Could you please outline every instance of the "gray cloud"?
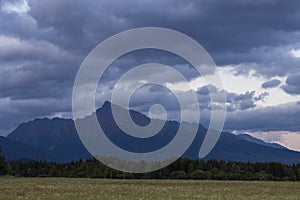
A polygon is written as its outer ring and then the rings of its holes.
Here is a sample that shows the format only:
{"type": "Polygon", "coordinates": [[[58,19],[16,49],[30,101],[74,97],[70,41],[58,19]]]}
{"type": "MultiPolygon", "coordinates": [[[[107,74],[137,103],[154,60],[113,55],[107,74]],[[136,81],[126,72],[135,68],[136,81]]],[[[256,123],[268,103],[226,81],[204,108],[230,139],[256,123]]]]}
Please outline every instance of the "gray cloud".
{"type": "Polygon", "coordinates": [[[168,1],[148,1],[142,3],[134,0],[124,1],[101,1],[91,0],[87,2],[78,0],[72,1],[47,1],[29,0],[30,10],[26,21],[16,16],[7,16],[7,21],[13,21],[15,26],[11,27],[6,22],[5,32],[11,34],[18,34],[22,38],[37,38],[46,40],[70,51],[82,54],[86,53],[100,41],[111,35],[130,28],[145,26],[161,26],[181,31],[191,36],[201,43],[211,53],[218,64],[223,65],[245,63],[245,68],[253,69],[255,62],[264,66],[254,67],[261,73],[267,75],[279,75],[284,76],[288,71],[283,69],[289,66],[290,70],[295,70],[295,64],[300,62],[292,59],[288,52],[293,47],[300,47],[298,40],[299,36],[299,14],[298,10],[299,2],[293,1],[288,4],[278,0],[255,2],[248,0],[241,2],[237,0],[228,2],[203,0],[199,1],[190,0],[185,2],[166,0],[168,1]],[[26,22],[30,25],[16,31],[15,29],[26,22]],[[278,66],[285,64],[284,68],[278,66]]]}
{"type": "MultiPolygon", "coordinates": [[[[215,86],[211,85],[200,87],[196,92],[198,99],[200,109],[205,110],[203,109],[211,110],[211,97],[213,96],[216,101],[215,103],[226,103],[227,109],[230,113],[238,110],[245,110],[256,107],[256,102],[265,100],[264,99],[269,93],[263,93],[256,96],[254,91],[250,92],[248,91],[243,94],[239,94],[217,89],[215,86]],[[226,102],[222,102],[220,98],[218,98],[224,91],[226,95],[226,102]]],[[[131,99],[131,104],[132,108],[136,109],[142,112],[146,112],[154,102],[165,106],[166,110],[172,112],[179,112],[179,105],[175,95],[168,89],[164,87],[156,85],[150,84],[143,87],[136,91],[131,99]],[[147,98],[144,97],[147,96],[147,98]]],[[[183,99],[186,93],[183,91],[178,93],[183,99]]],[[[192,103],[187,100],[186,101],[187,105],[192,103]]]]}
{"type": "MultiPolygon", "coordinates": [[[[233,111],[240,110],[247,110],[247,109],[256,107],[255,101],[256,102],[261,101],[265,100],[264,99],[268,94],[267,92],[257,95],[259,96],[255,96],[255,91],[251,91],[251,92],[248,91],[243,94],[240,94],[229,92],[225,90],[218,90],[215,86],[211,85],[207,85],[202,87],[197,90],[198,98],[202,109],[207,108],[209,108],[209,105],[211,101],[210,95],[215,95],[216,97],[221,93],[219,92],[224,92],[226,96],[227,110],[231,112],[233,111]]],[[[221,101],[218,103],[222,103],[221,101]]],[[[217,99],[219,98],[214,98],[217,99]]]]}
{"type": "Polygon", "coordinates": [[[286,82],[286,84],[281,87],[285,92],[293,95],[299,95],[300,93],[300,73],[296,73],[298,74],[290,74],[287,79],[286,82]]]}
{"type": "Polygon", "coordinates": [[[277,106],[272,106],[265,108],[261,108],[249,111],[249,110],[240,111],[227,113],[226,122],[224,128],[228,130],[241,130],[264,131],[274,131],[279,130],[292,131],[296,132],[300,130],[300,108],[299,104],[295,103],[290,103],[277,106]]]}
{"type": "Polygon", "coordinates": [[[215,93],[218,91],[216,87],[212,85],[208,85],[204,86],[200,88],[198,88],[197,93],[200,95],[209,95],[210,92],[215,93]]]}
{"type": "Polygon", "coordinates": [[[262,84],[261,87],[264,88],[273,88],[278,86],[281,82],[281,81],[277,79],[274,79],[267,81],[262,84]]]}
{"type": "Polygon", "coordinates": [[[227,102],[229,103],[228,108],[227,106],[228,111],[245,110],[256,107],[256,106],[255,102],[262,101],[263,101],[266,96],[268,96],[268,93],[263,93],[257,96],[255,96],[255,91],[249,92],[248,90],[247,92],[243,94],[239,94],[231,93],[227,92],[227,102]]]}

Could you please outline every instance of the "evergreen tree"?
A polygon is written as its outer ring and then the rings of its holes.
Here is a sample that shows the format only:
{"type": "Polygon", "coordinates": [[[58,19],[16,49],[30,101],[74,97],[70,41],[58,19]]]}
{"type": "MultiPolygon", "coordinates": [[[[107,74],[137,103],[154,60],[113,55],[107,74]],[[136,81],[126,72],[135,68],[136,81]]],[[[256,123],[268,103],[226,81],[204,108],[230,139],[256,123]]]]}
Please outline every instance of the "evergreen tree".
{"type": "Polygon", "coordinates": [[[3,157],[1,151],[1,146],[0,148],[0,175],[2,175],[6,174],[6,167],[4,155],[3,157]]]}

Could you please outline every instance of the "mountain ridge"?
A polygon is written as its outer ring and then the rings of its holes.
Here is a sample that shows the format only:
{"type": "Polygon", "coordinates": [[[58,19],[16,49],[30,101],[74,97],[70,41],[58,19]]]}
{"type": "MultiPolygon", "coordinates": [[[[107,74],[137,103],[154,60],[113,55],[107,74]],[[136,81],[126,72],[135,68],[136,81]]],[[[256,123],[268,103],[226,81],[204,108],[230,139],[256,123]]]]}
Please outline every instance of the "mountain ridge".
{"type": "Polygon", "coordinates": [[[250,141],[255,143],[264,145],[269,146],[275,148],[284,149],[288,149],[288,148],[281,145],[277,143],[269,143],[257,138],[252,136],[248,134],[242,133],[243,134],[238,134],[237,137],[242,139],[245,140],[250,141]]]}
{"type": "MultiPolygon", "coordinates": [[[[91,156],[82,143],[77,133],[73,119],[53,118],[54,119],[45,118],[39,118],[23,123],[8,135],[6,138],[39,150],[49,155],[51,161],[60,162],[68,162],[77,160],[90,158],[91,156]]],[[[222,132],[221,136],[214,149],[203,159],[231,160],[247,162],[280,162],[289,164],[292,163],[300,163],[300,152],[293,151],[286,148],[277,148],[265,142],[258,142],[258,139],[251,136],[253,141],[249,141],[249,137],[245,138],[226,132],[222,132]]],[[[143,152],[152,151],[160,148],[168,143],[173,138],[176,133],[179,123],[175,121],[167,121],[161,131],[156,135],[148,139],[140,139],[132,137],[120,130],[114,121],[110,107],[112,104],[106,101],[101,108],[97,109],[95,113],[103,130],[108,130],[107,137],[115,144],[127,150],[137,152],[143,152]]],[[[198,132],[192,144],[183,155],[183,157],[198,159],[198,153],[204,137],[206,133],[206,128],[199,124],[198,132]]],[[[130,110],[131,116],[136,123],[140,125],[147,125],[150,120],[147,116],[134,110],[130,110]]]]}

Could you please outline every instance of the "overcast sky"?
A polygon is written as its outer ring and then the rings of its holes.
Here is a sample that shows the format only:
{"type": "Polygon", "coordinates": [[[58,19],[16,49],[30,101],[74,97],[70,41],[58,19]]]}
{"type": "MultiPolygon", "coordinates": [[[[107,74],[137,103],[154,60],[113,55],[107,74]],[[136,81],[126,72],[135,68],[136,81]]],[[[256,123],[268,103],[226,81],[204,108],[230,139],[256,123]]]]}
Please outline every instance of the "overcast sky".
{"type": "MultiPolygon", "coordinates": [[[[222,78],[226,95],[227,115],[225,129],[237,133],[246,132],[270,142],[276,142],[300,151],[300,1],[264,0],[257,1],[249,0],[192,0],[182,1],[160,0],[130,1],[102,0],[0,0],[0,135],[6,135],[19,124],[37,117],[71,117],[72,89],[76,74],[82,61],[95,46],[108,37],[128,29],[149,26],[169,28],[182,32],[199,42],[212,57],[222,78]]],[[[215,95],[222,90],[212,85],[206,86],[194,69],[184,60],[165,52],[146,50],[141,52],[131,53],[117,60],[107,71],[98,89],[97,102],[99,106],[110,97],[115,81],[132,66],[152,62],[162,63],[174,67],[188,78],[199,99],[201,112],[205,115],[209,110],[209,101],[208,86],[215,95]]],[[[137,91],[131,103],[131,107],[145,113],[151,104],[160,103],[167,106],[172,115],[177,115],[176,101],[168,89],[152,85],[148,85],[137,91]]],[[[171,87],[179,89],[184,97],[184,88],[180,88],[180,84],[173,83],[171,87]]],[[[165,74],[160,73],[161,79],[165,74]]]]}

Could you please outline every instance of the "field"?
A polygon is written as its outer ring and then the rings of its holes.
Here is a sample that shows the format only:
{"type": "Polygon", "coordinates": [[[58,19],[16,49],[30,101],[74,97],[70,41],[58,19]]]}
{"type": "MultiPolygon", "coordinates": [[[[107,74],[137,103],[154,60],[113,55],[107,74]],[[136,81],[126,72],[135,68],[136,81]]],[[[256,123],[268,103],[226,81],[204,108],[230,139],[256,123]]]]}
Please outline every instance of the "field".
{"type": "Polygon", "coordinates": [[[78,179],[56,178],[22,178],[0,177],[0,199],[77,199],[122,199],[126,200],[137,199],[178,199],[182,200],[187,199],[258,199],[262,200],[265,199],[279,200],[284,199],[300,199],[300,182],[251,182],[229,181],[214,181],[170,180],[120,180],[98,179],[78,179]]]}

